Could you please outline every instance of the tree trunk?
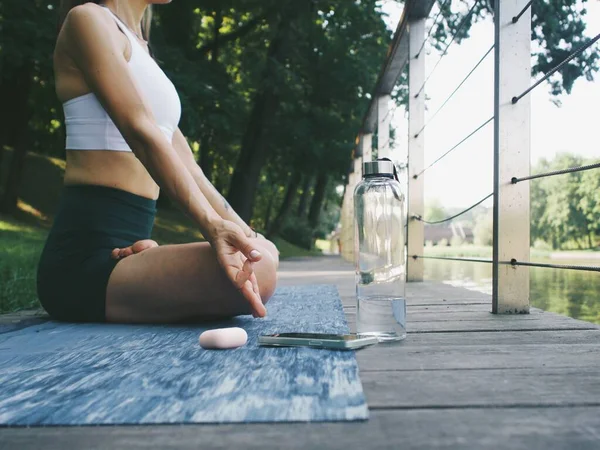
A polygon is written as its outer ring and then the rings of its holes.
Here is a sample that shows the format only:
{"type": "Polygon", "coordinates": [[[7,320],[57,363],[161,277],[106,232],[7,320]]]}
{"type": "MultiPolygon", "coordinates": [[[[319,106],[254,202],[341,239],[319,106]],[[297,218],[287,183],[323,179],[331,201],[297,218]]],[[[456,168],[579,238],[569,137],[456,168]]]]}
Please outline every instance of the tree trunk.
{"type": "Polygon", "coordinates": [[[12,82],[12,87],[9,98],[3,99],[12,106],[12,116],[15,126],[8,133],[13,132],[13,138],[7,140],[14,142],[14,148],[6,182],[3,191],[3,195],[0,201],[0,213],[13,214],[17,209],[18,191],[25,163],[27,153],[28,135],[28,125],[31,115],[31,111],[29,107],[29,98],[32,82],[32,67],[28,64],[20,69],[16,74],[15,78],[12,82]]]}
{"type": "Polygon", "coordinates": [[[320,214],[323,203],[325,196],[326,189],[328,178],[327,174],[323,172],[319,173],[315,187],[315,191],[312,199],[310,207],[308,220],[310,225],[313,229],[316,228],[319,222],[320,214]]]}
{"type": "MultiPolygon", "coordinates": [[[[215,130],[212,129],[202,135],[200,149],[200,159],[199,163],[207,179],[212,182],[212,177],[214,157],[212,156],[210,148],[215,140],[215,130]]],[[[219,38],[220,34],[220,29],[223,22],[222,7],[217,3],[215,10],[215,16],[213,30],[213,39],[211,47],[211,64],[215,69],[218,72],[220,42],[219,38]]]]}
{"type": "Polygon", "coordinates": [[[302,189],[302,193],[299,202],[298,208],[296,214],[300,218],[304,217],[306,213],[306,209],[308,201],[311,182],[313,177],[308,174],[304,176],[304,181],[302,189]]]}
{"type": "Polygon", "coordinates": [[[2,166],[3,168],[3,162],[5,154],[4,146],[0,140],[0,196],[1,194],[1,184],[3,177],[3,171],[2,166]]]}
{"type": "Polygon", "coordinates": [[[592,233],[590,230],[588,233],[588,241],[589,249],[591,249],[593,248],[592,233]]]}
{"type": "Polygon", "coordinates": [[[277,186],[273,186],[271,194],[269,198],[265,215],[264,220],[264,229],[265,231],[270,229],[272,211],[277,191],[277,186]]]}
{"type": "Polygon", "coordinates": [[[277,110],[279,99],[275,92],[274,76],[277,65],[282,63],[284,57],[282,48],[292,17],[288,14],[282,17],[274,37],[270,43],[267,55],[267,62],[264,74],[260,83],[262,87],[255,99],[242,141],[242,147],[231,180],[228,196],[228,200],[233,209],[238,213],[243,220],[247,222],[251,219],[256,192],[261,170],[267,160],[268,148],[266,134],[266,127],[277,110]]]}
{"type": "Polygon", "coordinates": [[[279,233],[287,215],[291,209],[292,204],[301,180],[301,174],[296,170],[292,175],[288,184],[284,198],[279,211],[272,225],[268,231],[268,236],[271,237],[275,236],[279,233]]]}

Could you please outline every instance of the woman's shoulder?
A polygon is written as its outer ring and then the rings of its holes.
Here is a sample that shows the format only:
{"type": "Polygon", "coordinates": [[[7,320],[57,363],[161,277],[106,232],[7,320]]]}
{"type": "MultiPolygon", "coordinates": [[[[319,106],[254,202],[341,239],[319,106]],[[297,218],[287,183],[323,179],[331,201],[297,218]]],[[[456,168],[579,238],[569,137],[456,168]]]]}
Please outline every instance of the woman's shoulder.
{"type": "Polygon", "coordinates": [[[87,55],[118,52],[126,53],[127,45],[127,40],[118,30],[117,24],[104,7],[90,2],[71,8],[65,19],[62,29],[58,38],[57,47],[64,49],[65,53],[71,57],[77,59],[83,55],[87,55]]]}
{"type": "Polygon", "coordinates": [[[99,38],[98,34],[102,34],[106,39],[106,32],[111,26],[116,26],[106,12],[103,7],[93,3],[89,2],[84,4],[76,6],[70,10],[65,18],[63,27],[68,32],[67,34],[75,37],[88,36],[93,35],[99,38]]]}

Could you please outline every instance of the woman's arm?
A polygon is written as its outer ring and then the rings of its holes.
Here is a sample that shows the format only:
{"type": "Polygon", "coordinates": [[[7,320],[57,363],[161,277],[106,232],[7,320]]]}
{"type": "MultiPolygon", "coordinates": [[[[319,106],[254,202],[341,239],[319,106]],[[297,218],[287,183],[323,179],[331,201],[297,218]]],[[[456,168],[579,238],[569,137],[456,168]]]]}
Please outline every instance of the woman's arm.
{"type": "Polygon", "coordinates": [[[191,149],[186,139],[178,127],[174,134],[172,143],[177,153],[204,195],[214,209],[223,219],[231,221],[237,224],[244,232],[249,237],[259,237],[239,216],[228,203],[226,199],[222,196],[206,176],[200,167],[196,162],[191,149]]]}
{"type": "Polygon", "coordinates": [[[143,164],[156,182],[197,224],[203,234],[216,251],[218,259],[230,279],[243,293],[251,305],[256,315],[264,316],[265,309],[250,279],[252,274],[251,263],[260,260],[261,256],[256,250],[240,228],[231,222],[223,219],[214,209],[204,195],[172,145],[158,127],[151,110],[138,91],[134,80],[131,76],[122,46],[111,26],[115,26],[97,5],[89,3],[73,8],[69,13],[61,31],[66,39],[68,53],[82,73],[89,87],[95,94],[137,157],[143,164]],[[237,253],[242,253],[248,260],[244,263],[237,253]]]}

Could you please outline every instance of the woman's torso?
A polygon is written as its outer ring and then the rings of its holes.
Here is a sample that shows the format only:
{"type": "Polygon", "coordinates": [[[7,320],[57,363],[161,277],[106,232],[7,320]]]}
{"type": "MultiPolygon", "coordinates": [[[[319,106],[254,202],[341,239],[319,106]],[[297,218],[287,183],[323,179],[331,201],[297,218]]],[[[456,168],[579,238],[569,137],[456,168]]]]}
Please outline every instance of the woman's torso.
{"type": "MultiPolygon", "coordinates": [[[[111,148],[94,148],[94,140],[90,140],[92,147],[87,146],[86,150],[71,149],[67,146],[67,162],[64,180],[65,185],[75,185],[88,184],[112,187],[153,199],[158,198],[159,188],[138,158],[130,151],[115,151],[111,148]]],[[[58,39],[54,55],[54,64],[57,96],[63,104],[84,99],[89,102],[85,97],[94,95],[86,83],[83,75],[69,55],[69,42],[61,35],[58,39]]],[[[160,70],[154,74],[165,85],[164,75],[160,69],[152,67],[142,58],[149,58],[147,46],[126,30],[106,8],[98,7],[97,13],[103,15],[114,35],[110,37],[116,39],[132,70],[132,75],[136,78],[136,68],[130,65],[138,63],[147,65],[143,69],[160,70]]],[[[142,80],[142,91],[152,89],[151,80],[142,80]]],[[[166,88],[175,91],[172,84],[166,88]]],[[[174,92],[167,92],[172,96],[174,92]]]]}

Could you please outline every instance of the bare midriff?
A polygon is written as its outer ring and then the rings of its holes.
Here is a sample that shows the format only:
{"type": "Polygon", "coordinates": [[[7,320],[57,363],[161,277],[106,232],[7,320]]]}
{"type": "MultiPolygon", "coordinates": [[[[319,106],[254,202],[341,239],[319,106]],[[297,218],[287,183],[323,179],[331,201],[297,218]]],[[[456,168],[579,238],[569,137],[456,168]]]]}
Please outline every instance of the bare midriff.
{"type": "Polygon", "coordinates": [[[152,199],[158,198],[159,188],[138,158],[131,152],[122,152],[103,150],[67,150],[67,162],[64,180],[65,185],[74,185],[89,184],[109,187],[127,191],[140,196],[152,199]]]}

